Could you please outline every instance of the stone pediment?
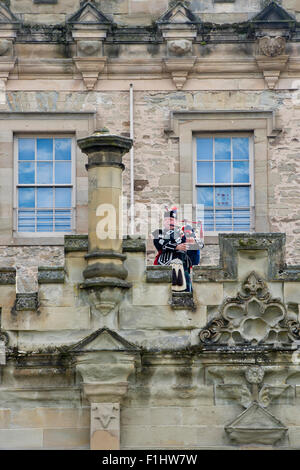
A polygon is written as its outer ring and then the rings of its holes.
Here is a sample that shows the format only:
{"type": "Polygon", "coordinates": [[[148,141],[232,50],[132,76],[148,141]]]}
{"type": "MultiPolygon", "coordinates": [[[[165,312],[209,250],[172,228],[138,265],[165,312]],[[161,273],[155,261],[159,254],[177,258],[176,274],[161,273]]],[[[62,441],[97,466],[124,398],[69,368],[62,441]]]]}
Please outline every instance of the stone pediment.
{"type": "Polygon", "coordinates": [[[94,4],[89,1],[84,3],[79,10],[68,19],[67,23],[71,24],[94,25],[104,24],[108,25],[112,23],[94,4]]]}
{"type": "Polygon", "coordinates": [[[10,9],[1,3],[0,6],[0,24],[12,24],[19,23],[19,21],[15,15],[10,11],[10,9]]]}
{"type": "Polygon", "coordinates": [[[73,346],[68,350],[74,352],[79,352],[106,351],[134,351],[138,349],[135,345],[129,342],[123,338],[117,333],[107,328],[103,328],[96,331],[73,346]]]}
{"type": "Polygon", "coordinates": [[[183,24],[188,24],[199,23],[202,21],[194,15],[192,11],[185,6],[182,2],[178,2],[176,5],[171,8],[162,16],[158,19],[156,23],[160,25],[163,24],[172,24],[176,25],[183,24]]]}
{"type": "Polygon", "coordinates": [[[284,437],[288,429],[275,417],[270,413],[261,407],[258,403],[254,402],[250,407],[241,414],[230,424],[225,427],[225,429],[231,440],[239,444],[273,445],[284,437]]]}
{"type": "Polygon", "coordinates": [[[258,14],[251,19],[251,23],[270,23],[291,22],[295,22],[295,18],[293,17],[285,10],[275,2],[271,2],[258,14]]]}

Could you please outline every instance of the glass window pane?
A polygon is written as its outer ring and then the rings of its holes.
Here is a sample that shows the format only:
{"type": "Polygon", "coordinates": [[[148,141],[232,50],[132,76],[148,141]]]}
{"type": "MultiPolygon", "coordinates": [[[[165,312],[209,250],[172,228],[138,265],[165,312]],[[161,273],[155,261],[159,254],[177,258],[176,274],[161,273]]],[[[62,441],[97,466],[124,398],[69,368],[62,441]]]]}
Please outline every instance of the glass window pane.
{"type": "Polygon", "coordinates": [[[53,189],[51,188],[38,188],[37,191],[37,207],[40,208],[52,208],[53,206],[53,189]]]}
{"type": "Polygon", "coordinates": [[[240,159],[245,160],[243,159],[249,160],[249,138],[234,138],[232,139],[233,151],[233,159],[236,160],[240,159]]]}
{"type": "Polygon", "coordinates": [[[19,184],[34,184],[35,182],[35,164],[32,160],[32,162],[19,162],[19,184]]]}
{"type": "Polygon", "coordinates": [[[60,139],[55,139],[55,160],[71,160],[71,144],[72,140],[69,138],[58,138],[60,139]]]}
{"type": "Polygon", "coordinates": [[[71,182],[71,162],[56,162],[55,165],[55,183],[58,184],[70,184],[71,182]]]}
{"type": "Polygon", "coordinates": [[[19,160],[34,160],[35,158],[35,139],[23,138],[19,138],[18,141],[18,152],[19,160]]]}
{"type": "Polygon", "coordinates": [[[71,210],[65,211],[60,211],[56,210],[55,213],[55,231],[71,232],[71,210]]]}
{"type": "Polygon", "coordinates": [[[202,188],[197,188],[197,204],[200,204],[205,206],[206,207],[213,207],[213,187],[200,187],[202,188]]]}
{"type": "Polygon", "coordinates": [[[40,184],[48,184],[53,183],[53,163],[49,162],[38,162],[37,165],[37,183],[40,184]]]}
{"type": "Polygon", "coordinates": [[[42,211],[44,210],[39,210],[37,213],[37,231],[40,232],[52,232],[53,230],[53,212],[52,210],[48,210],[42,211]]]}
{"type": "Polygon", "coordinates": [[[216,207],[221,207],[225,208],[232,207],[231,187],[216,187],[215,190],[215,203],[216,207]]]}
{"type": "Polygon", "coordinates": [[[55,191],[55,207],[58,208],[65,208],[72,207],[71,199],[72,193],[72,189],[70,188],[56,188],[55,191]]]}
{"type": "Polygon", "coordinates": [[[204,230],[207,231],[214,231],[214,211],[207,211],[206,209],[204,216],[204,230]]]}
{"type": "Polygon", "coordinates": [[[42,138],[44,139],[37,139],[37,160],[53,160],[53,139],[48,139],[42,138]]]}
{"type": "Polygon", "coordinates": [[[221,210],[217,210],[216,213],[216,230],[219,231],[232,231],[232,214],[231,210],[225,210],[227,211],[221,210]]]}
{"type": "Polygon", "coordinates": [[[229,138],[215,138],[215,159],[218,160],[230,160],[231,158],[231,139],[229,138]]]}
{"type": "Polygon", "coordinates": [[[216,162],[215,165],[215,182],[218,183],[231,183],[231,163],[223,162],[216,162]]]}
{"type": "Polygon", "coordinates": [[[213,158],[213,139],[211,138],[197,138],[197,160],[212,160],[213,158]]]}
{"type": "Polygon", "coordinates": [[[249,162],[247,161],[238,161],[233,163],[233,182],[238,183],[248,183],[249,181],[249,162]]]}
{"type": "Polygon", "coordinates": [[[19,188],[18,193],[18,204],[19,208],[34,208],[35,206],[35,192],[34,188],[19,188]]]}
{"type": "Polygon", "coordinates": [[[208,162],[207,163],[201,162],[202,163],[197,163],[197,183],[213,183],[213,164],[208,162]]]}
{"type": "Polygon", "coordinates": [[[234,187],[233,190],[233,197],[234,207],[250,207],[250,188],[248,187],[234,187]]]}
{"type": "Polygon", "coordinates": [[[24,211],[20,210],[18,213],[18,230],[22,232],[34,232],[35,230],[35,211],[24,211]]]}
{"type": "Polygon", "coordinates": [[[250,210],[235,210],[234,213],[233,217],[234,227],[234,231],[250,231],[250,210]]]}

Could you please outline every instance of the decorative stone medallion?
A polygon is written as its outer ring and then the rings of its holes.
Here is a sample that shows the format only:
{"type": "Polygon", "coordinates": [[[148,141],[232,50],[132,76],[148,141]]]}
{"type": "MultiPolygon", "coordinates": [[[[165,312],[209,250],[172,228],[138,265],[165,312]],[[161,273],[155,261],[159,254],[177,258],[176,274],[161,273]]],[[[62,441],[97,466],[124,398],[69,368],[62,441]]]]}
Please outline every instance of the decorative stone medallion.
{"type": "Polygon", "coordinates": [[[264,37],[259,39],[259,45],[260,53],[266,56],[271,57],[275,57],[281,55],[285,52],[286,42],[285,38],[278,36],[274,37],[264,36],[264,37]]]}
{"type": "Polygon", "coordinates": [[[261,367],[257,366],[252,366],[254,367],[249,367],[245,372],[245,376],[247,381],[251,384],[257,384],[261,383],[264,377],[264,371],[261,367]]]}

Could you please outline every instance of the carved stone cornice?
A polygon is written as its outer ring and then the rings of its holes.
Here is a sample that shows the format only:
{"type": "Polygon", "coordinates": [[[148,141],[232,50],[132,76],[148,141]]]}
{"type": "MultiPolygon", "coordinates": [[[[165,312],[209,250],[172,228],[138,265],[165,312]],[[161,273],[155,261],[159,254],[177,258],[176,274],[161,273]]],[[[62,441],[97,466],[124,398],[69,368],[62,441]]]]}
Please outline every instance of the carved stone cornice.
{"type": "Polygon", "coordinates": [[[167,58],[163,59],[166,70],[170,73],[173,81],[178,91],[182,89],[187,79],[189,74],[193,68],[197,57],[184,57],[182,58],[167,58]]]}

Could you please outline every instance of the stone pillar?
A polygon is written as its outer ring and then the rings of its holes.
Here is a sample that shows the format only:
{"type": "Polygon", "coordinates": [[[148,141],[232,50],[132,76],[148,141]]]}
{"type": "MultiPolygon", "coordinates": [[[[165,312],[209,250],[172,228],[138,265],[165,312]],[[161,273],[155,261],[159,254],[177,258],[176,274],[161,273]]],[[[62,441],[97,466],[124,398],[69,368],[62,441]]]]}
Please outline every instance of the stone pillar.
{"type": "Polygon", "coordinates": [[[84,384],[83,386],[85,395],[88,399],[91,407],[90,416],[90,450],[120,450],[120,403],[127,390],[127,383],[115,383],[111,384],[101,383],[94,383],[92,384],[84,384]]]}
{"type": "Polygon", "coordinates": [[[129,151],[132,145],[132,140],[125,137],[110,134],[105,128],[88,137],[78,140],[79,147],[88,157],[88,163],[86,167],[88,171],[89,199],[89,230],[88,235],[89,245],[87,257],[88,265],[83,274],[85,279],[84,287],[129,287],[125,280],[127,276],[127,272],[123,264],[125,257],[122,253],[122,229],[119,222],[122,218],[121,198],[122,194],[122,172],[124,168],[122,161],[123,155],[129,151]],[[107,219],[108,224],[104,228],[103,219],[107,219]]]}

